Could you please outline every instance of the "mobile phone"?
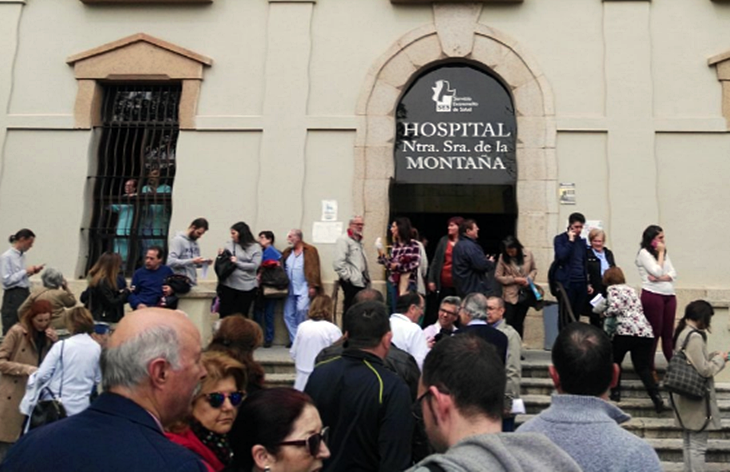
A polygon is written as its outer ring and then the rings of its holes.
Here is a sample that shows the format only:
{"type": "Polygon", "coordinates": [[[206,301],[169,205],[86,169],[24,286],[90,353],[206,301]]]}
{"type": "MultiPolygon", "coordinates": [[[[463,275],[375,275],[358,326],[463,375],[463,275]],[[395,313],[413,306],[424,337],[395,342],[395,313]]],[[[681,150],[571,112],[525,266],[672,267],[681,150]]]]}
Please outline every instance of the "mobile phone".
{"type": "Polygon", "coordinates": [[[657,246],[658,245],[658,241],[656,240],[652,240],[651,245],[655,250],[657,246]]]}

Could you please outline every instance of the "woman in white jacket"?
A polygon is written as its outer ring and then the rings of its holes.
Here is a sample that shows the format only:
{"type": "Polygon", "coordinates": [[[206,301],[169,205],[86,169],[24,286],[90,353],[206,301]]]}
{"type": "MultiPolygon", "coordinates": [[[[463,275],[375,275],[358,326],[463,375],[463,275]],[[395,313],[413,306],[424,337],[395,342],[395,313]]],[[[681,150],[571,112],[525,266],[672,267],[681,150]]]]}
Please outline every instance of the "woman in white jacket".
{"type": "MultiPolygon", "coordinates": [[[[55,343],[37,371],[36,384],[40,386],[46,385],[56,398],[60,400],[64,406],[68,416],[80,413],[90,405],[90,398],[95,385],[101,381],[101,375],[99,361],[102,347],[90,336],[94,331],[94,321],[90,313],[86,308],[80,306],[68,310],[66,314],[66,326],[73,335],[69,338],[63,341],[55,343]]],[[[42,389],[39,400],[52,400],[51,395],[42,389]]]]}
{"type": "Polygon", "coordinates": [[[308,314],[308,319],[300,324],[290,352],[291,356],[294,360],[297,373],[294,386],[298,390],[303,391],[306,385],[309,376],[314,368],[315,359],[321,350],[331,345],[342,337],[342,331],[331,322],[333,310],[332,299],[326,295],[318,295],[311,303],[308,314]]]}

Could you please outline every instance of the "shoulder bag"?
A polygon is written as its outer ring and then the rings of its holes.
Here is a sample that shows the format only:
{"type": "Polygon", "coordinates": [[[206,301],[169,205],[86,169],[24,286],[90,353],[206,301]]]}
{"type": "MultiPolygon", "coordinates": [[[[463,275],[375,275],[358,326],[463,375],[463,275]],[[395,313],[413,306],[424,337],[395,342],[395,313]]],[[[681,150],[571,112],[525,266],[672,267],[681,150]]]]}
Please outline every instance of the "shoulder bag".
{"type": "Polygon", "coordinates": [[[29,430],[54,422],[67,417],[67,413],[61,401],[63,384],[63,353],[65,341],[62,341],[61,346],[60,362],[61,366],[61,379],[58,398],[55,396],[49,387],[44,388],[44,391],[48,393],[52,399],[50,400],[39,401],[34,408],[29,419],[29,430]]]}
{"type": "Polygon", "coordinates": [[[703,334],[696,330],[692,330],[686,337],[682,347],[672,358],[669,362],[663,384],[666,390],[696,400],[704,398],[707,392],[707,388],[708,378],[701,376],[694,366],[690,362],[685,352],[690,336],[695,333],[703,334]]]}
{"type": "Polygon", "coordinates": [[[217,256],[214,265],[214,269],[220,283],[221,282],[225,281],[233,272],[236,268],[235,262],[230,261],[231,257],[235,256],[235,243],[233,243],[233,254],[225,248],[222,253],[217,256]]]}

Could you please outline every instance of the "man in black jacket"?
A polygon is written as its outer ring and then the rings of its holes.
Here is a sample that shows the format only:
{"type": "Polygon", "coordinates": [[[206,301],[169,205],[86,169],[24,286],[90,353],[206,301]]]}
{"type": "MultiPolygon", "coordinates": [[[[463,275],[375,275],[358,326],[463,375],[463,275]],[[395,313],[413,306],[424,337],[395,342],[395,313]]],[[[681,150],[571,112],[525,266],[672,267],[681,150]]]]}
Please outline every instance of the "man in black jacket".
{"type": "Polygon", "coordinates": [[[489,296],[495,295],[492,284],[488,279],[488,273],[493,272],[495,267],[493,258],[487,258],[477,241],[479,228],[473,219],[465,219],[461,225],[459,242],[453,247],[453,267],[452,271],[454,284],[458,296],[463,297],[471,293],[477,292],[489,296]]]}
{"type": "Polygon", "coordinates": [[[413,432],[413,420],[411,412],[411,395],[404,381],[385,367],[383,361],[389,350],[392,335],[387,310],[384,304],[377,302],[364,302],[353,306],[345,315],[348,335],[348,348],[343,351],[342,355],[317,365],[309,378],[305,392],[311,396],[321,415],[323,423],[330,426],[331,431],[329,447],[332,455],[325,463],[323,471],[331,472],[364,472],[368,471],[393,472],[405,470],[411,464],[411,439],[413,432]]]}

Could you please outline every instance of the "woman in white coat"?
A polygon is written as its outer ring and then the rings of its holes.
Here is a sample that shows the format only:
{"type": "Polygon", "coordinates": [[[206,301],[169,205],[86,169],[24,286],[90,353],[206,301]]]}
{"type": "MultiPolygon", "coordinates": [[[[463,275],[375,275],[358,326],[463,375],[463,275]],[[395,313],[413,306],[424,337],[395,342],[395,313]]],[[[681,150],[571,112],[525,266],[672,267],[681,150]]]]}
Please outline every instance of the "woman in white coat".
{"type": "Polygon", "coordinates": [[[305,388],[308,378],[314,368],[315,359],[322,349],[331,345],[342,337],[342,331],[331,322],[333,309],[332,299],[326,295],[318,295],[311,303],[308,314],[308,319],[299,325],[290,353],[295,362],[296,376],[294,388],[301,391],[305,388]]]}
{"type": "MultiPolygon", "coordinates": [[[[90,312],[85,308],[80,306],[68,310],[66,314],[66,326],[73,335],[64,341],[55,343],[37,371],[36,385],[46,385],[56,398],[60,399],[66,410],[68,416],[74,415],[83,411],[90,405],[90,399],[94,386],[101,381],[101,375],[99,361],[102,347],[90,336],[94,331],[94,321],[90,312]]],[[[42,390],[39,400],[52,400],[50,394],[42,390]]]]}

